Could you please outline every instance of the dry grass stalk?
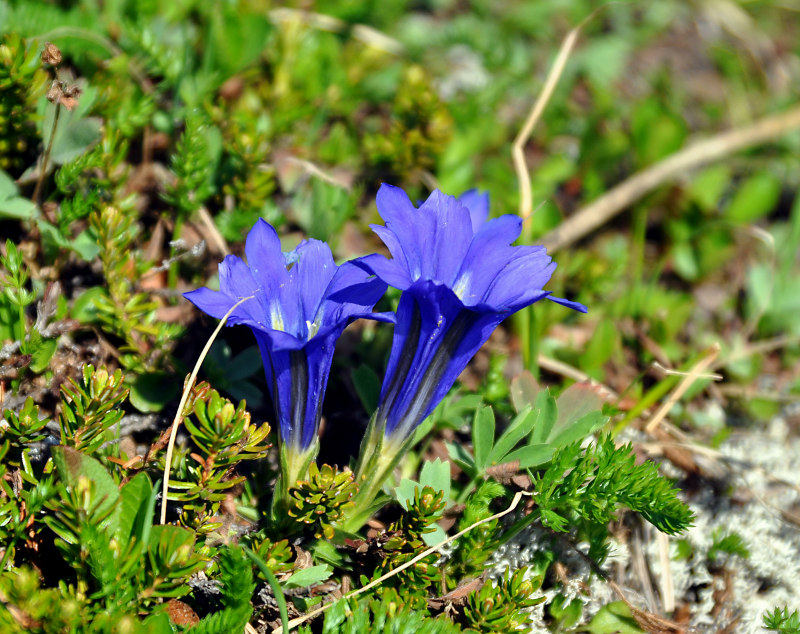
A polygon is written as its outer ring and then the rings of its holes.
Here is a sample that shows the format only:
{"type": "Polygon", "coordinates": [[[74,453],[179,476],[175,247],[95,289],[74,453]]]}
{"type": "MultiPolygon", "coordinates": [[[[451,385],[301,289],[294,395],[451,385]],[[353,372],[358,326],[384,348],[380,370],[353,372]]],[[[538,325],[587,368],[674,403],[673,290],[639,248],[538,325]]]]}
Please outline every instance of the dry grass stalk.
{"type": "Polygon", "coordinates": [[[522,128],[515,139],[512,146],[512,157],[519,184],[520,198],[519,215],[527,225],[532,214],[533,200],[529,171],[524,155],[524,146],[528,141],[562,74],[569,56],[577,40],[578,35],[586,20],[583,21],[569,32],[563,41],[558,54],[549,72],[542,90],[532,108],[522,128]]]}
{"type": "Polygon", "coordinates": [[[729,156],[738,151],[776,139],[791,131],[800,128],[800,106],[783,113],[762,119],[747,127],[731,130],[694,144],[635,174],[575,214],[545,236],[542,242],[550,252],[566,247],[583,238],[651,191],[690,170],[729,156]]]}
{"type": "Polygon", "coordinates": [[[183,413],[191,391],[194,386],[198,372],[214,341],[229,317],[237,307],[255,296],[249,296],[234,304],[222,318],[208,340],[200,354],[191,374],[185,384],[183,393],[170,429],[170,433],[165,460],[160,517],[160,524],[165,524],[171,462],[178,428],[183,419],[183,413]]]}
{"type": "Polygon", "coordinates": [[[662,606],[665,614],[671,614],[675,609],[675,600],[673,580],[669,554],[669,535],[658,531],[656,537],[659,549],[659,558],[662,574],[660,579],[662,606]]]}
{"type": "Polygon", "coordinates": [[[683,379],[672,392],[668,398],[648,422],[645,427],[646,432],[651,433],[666,416],[675,404],[689,388],[708,368],[714,361],[718,355],[721,347],[716,343],[711,348],[709,353],[702,359],[685,375],[683,379]]]}

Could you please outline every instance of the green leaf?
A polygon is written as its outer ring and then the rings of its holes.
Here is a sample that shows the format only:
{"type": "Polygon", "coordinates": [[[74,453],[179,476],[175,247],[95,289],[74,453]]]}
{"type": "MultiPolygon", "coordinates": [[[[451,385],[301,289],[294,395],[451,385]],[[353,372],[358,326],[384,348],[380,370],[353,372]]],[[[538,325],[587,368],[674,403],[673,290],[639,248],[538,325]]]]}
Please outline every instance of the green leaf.
{"type": "MultiPolygon", "coordinates": [[[[58,474],[67,485],[73,487],[77,485],[80,477],[84,477],[94,482],[95,488],[95,494],[101,502],[98,507],[98,511],[102,513],[116,504],[120,496],[119,490],[113,479],[104,466],[99,461],[72,448],[64,446],[57,446],[52,449],[53,460],[58,474]]],[[[109,526],[112,530],[116,530],[117,512],[109,520],[109,526]]]]}
{"type": "Polygon", "coordinates": [[[690,242],[686,241],[682,241],[673,246],[671,256],[675,271],[683,278],[688,281],[696,281],[700,274],[698,258],[696,257],[694,248],[690,242]]]}
{"type": "Polygon", "coordinates": [[[555,449],[580,440],[597,430],[607,423],[608,417],[604,416],[601,411],[595,411],[587,414],[567,425],[551,438],[547,443],[555,449]]]}
{"type": "Polygon", "coordinates": [[[32,361],[29,367],[34,373],[39,374],[47,370],[48,366],[58,347],[58,339],[54,338],[43,338],[35,329],[32,334],[29,342],[31,346],[32,361]]]}
{"type": "Polygon", "coordinates": [[[730,167],[724,164],[719,164],[708,168],[693,177],[687,193],[692,200],[705,211],[710,212],[716,212],[719,206],[719,202],[727,186],[731,179],[731,171],[730,167]]]}
{"type": "Polygon", "coordinates": [[[263,371],[263,366],[260,351],[256,345],[247,348],[232,358],[226,366],[226,379],[231,382],[241,381],[263,371]]]}
{"type": "Polygon", "coordinates": [[[98,314],[96,300],[107,295],[106,291],[102,287],[96,286],[86,290],[76,297],[74,301],[70,312],[71,316],[82,324],[86,324],[96,322],[98,314]]]}
{"type": "Polygon", "coordinates": [[[527,408],[522,410],[514,419],[496,442],[490,453],[488,461],[490,465],[497,464],[504,462],[505,455],[517,445],[519,441],[531,432],[536,421],[537,416],[529,405],[527,408]]]}
{"type": "Polygon", "coordinates": [[[484,470],[487,464],[493,443],[495,430],[495,418],[493,410],[490,406],[483,406],[476,411],[473,422],[472,436],[475,459],[475,464],[480,471],[484,470]]]}
{"type": "Polygon", "coordinates": [[[367,365],[362,364],[352,371],[352,379],[357,394],[362,404],[366,411],[372,413],[377,409],[378,405],[381,387],[381,382],[375,371],[367,365]]]}
{"type": "Polygon", "coordinates": [[[19,190],[13,178],[8,173],[1,169],[0,170],[0,199],[6,199],[17,195],[19,190]]]}
{"type": "Polygon", "coordinates": [[[174,375],[160,372],[138,375],[130,389],[130,403],[141,412],[159,412],[180,393],[181,387],[174,375]]]}
{"type": "Polygon", "coordinates": [[[336,548],[332,543],[322,539],[314,541],[312,549],[315,559],[318,559],[337,567],[342,567],[345,562],[344,556],[341,551],[336,548]]]}
{"type": "Polygon", "coordinates": [[[4,171],[0,169],[0,218],[4,217],[16,219],[29,219],[35,214],[36,210],[35,204],[31,201],[18,196],[18,188],[14,180],[4,171]]]}
{"type": "Polygon", "coordinates": [[[510,394],[512,405],[518,414],[528,407],[533,406],[540,391],[538,383],[530,371],[526,370],[512,380],[510,387],[510,394]]]}
{"type": "Polygon", "coordinates": [[[413,480],[406,478],[402,478],[398,486],[394,489],[397,501],[407,511],[409,501],[413,500],[415,489],[419,489],[420,487],[419,483],[413,480]]]}
{"type": "MultiPolygon", "coordinates": [[[[102,119],[95,117],[85,117],[86,113],[90,110],[97,96],[97,91],[90,87],[86,87],[78,102],[78,107],[71,111],[61,108],[58,124],[51,149],[50,160],[50,165],[61,165],[70,161],[81,155],[101,139],[102,119]]],[[[54,120],[55,108],[45,101],[46,109],[41,130],[44,138],[49,140],[54,120]]]]}
{"type": "Polygon", "coordinates": [[[506,455],[503,461],[509,463],[519,461],[519,469],[531,468],[548,462],[552,456],[554,451],[554,447],[548,444],[529,444],[506,455]]]}
{"type": "Polygon", "coordinates": [[[433,461],[425,461],[421,470],[419,483],[421,487],[430,486],[436,491],[443,491],[445,501],[449,500],[451,483],[449,462],[437,458],[433,461]]]}
{"type": "Polygon", "coordinates": [[[445,444],[448,450],[450,458],[471,478],[478,476],[473,458],[460,444],[456,444],[447,442],[445,444]]]}
{"type": "Polygon", "coordinates": [[[558,415],[550,436],[554,437],[560,434],[575,422],[591,412],[601,410],[604,401],[594,384],[584,382],[574,384],[564,390],[557,400],[558,415]]]}
{"type": "Polygon", "coordinates": [[[124,485],[120,491],[120,500],[119,521],[115,537],[120,541],[125,542],[130,541],[135,524],[141,521],[141,516],[146,514],[153,488],[149,478],[146,473],[140,472],[124,485]]]}
{"type": "Polygon", "coordinates": [[[748,316],[752,317],[761,315],[770,308],[774,287],[774,271],[771,265],[758,263],[752,266],[748,269],[746,282],[747,290],[747,302],[748,316]]]}
{"type": "Polygon", "coordinates": [[[141,625],[141,631],[151,634],[173,634],[174,631],[170,622],[169,617],[166,612],[157,612],[159,613],[153,614],[144,620],[141,625]]]}
{"type": "Polygon", "coordinates": [[[305,568],[297,571],[285,581],[281,584],[285,591],[292,588],[304,588],[316,583],[321,582],[330,577],[333,571],[331,567],[326,564],[321,564],[305,568]]]}
{"type": "Polygon", "coordinates": [[[578,629],[577,631],[584,632],[588,632],[592,634],[644,634],[644,630],[640,628],[637,622],[633,617],[627,605],[623,601],[618,601],[603,606],[597,613],[589,624],[578,629]]]}
{"type": "Polygon", "coordinates": [[[96,238],[92,230],[87,229],[79,234],[75,239],[71,241],[71,249],[77,254],[86,262],[90,262],[96,258],[100,252],[100,248],[97,243],[96,238]]]}
{"type": "Polygon", "coordinates": [[[777,204],[782,185],[781,180],[769,172],[761,171],[751,176],[741,185],[731,201],[725,213],[726,217],[735,222],[746,224],[762,218],[771,212],[777,204]]]}
{"type": "Polygon", "coordinates": [[[537,395],[534,407],[536,413],[536,417],[531,434],[530,443],[535,444],[545,443],[550,434],[556,422],[558,413],[556,401],[546,388],[537,395]]]}
{"type": "Polygon", "coordinates": [[[0,218],[4,217],[21,220],[32,218],[35,214],[36,208],[35,204],[30,200],[20,197],[15,196],[4,199],[0,198],[0,218]]]}

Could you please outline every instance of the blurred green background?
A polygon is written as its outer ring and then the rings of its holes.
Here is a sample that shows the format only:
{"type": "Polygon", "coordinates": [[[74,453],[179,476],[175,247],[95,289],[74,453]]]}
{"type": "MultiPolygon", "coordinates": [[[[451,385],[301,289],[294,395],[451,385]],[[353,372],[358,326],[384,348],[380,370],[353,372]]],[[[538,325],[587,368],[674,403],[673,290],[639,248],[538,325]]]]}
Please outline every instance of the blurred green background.
{"type": "MultiPolygon", "coordinates": [[[[453,195],[474,187],[490,191],[492,214],[518,213],[519,189],[510,151],[568,31],[586,21],[556,89],[525,148],[536,209],[525,240],[533,243],[618,183],[702,138],[747,125],[797,104],[800,69],[799,6],[792,2],[715,0],[604,3],[587,1],[321,1],[282,5],[254,0],[13,2],[0,0],[0,234],[19,245],[36,299],[56,280],[62,289],[50,319],[78,321],[76,357],[99,355],[127,369],[135,404],[144,411],[159,410],[175,393],[209,329],[187,328],[198,316],[179,298],[180,292],[215,281],[216,264],[227,249],[240,254],[245,233],[260,216],[277,226],[289,247],[305,236],[327,240],[342,260],[380,247],[366,225],[377,220],[373,196],[382,181],[402,186],[417,200],[436,186],[453,195]],[[55,108],[44,96],[55,74],[82,90],[74,110],[61,109],[57,133],[50,138],[55,108]],[[45,41],[56,43],[65,59],[58,69],[41,67],[38,55],[45,41]],[[39,179],[37,158],[51,141],[50,172],[39,179]],[[41,179],[42,213],[29,204],[41,179]],[[206,250],[191,249],[204,238],[206,250]]],[[[619,407],[643,409],[678,381],[651,365],[688,370],[714,341],[722,347],[715,369],[729,380],[710,394],[730,415],[702,405],[676,410],[677,417],[711,437],[724,432],[726,422],[767,418],[797,399],[800,290],[797,253],[800,240],[800,134],[790,130],[766,144],[729,155],[651,191],[601,228],[554,255],[560,266],[549,288],[591,308],[585,318],[544,303],[523,314],[493,339],[464,380],[464,388],[501,407],[508,402],[508,378],[526,368],[539,375],[538,355],[566,364],[624,394],[619,407]]],[[[217,387],[258,406],[263,385],[257,356],[243,335],[217,344],[206,371],[217,387]]],[[[340,384],[365,399],[388,351],[388,333],[368,329],[342,345],[340,384]]],[[[76,364],[45,332],[31,345],[33,374],[57,376],[76,364]]],[[[0,299],[0,341],[19,339],[15,304],[0,299]]],[[[566,379],[551,363],[543,378],[561,384],[566,379]]],[[[335,417],[348,398],[332,397],[328,415],[335,417]]],[[[690,397],[709,385],[707,379],[693,386],[690,397]]]]}

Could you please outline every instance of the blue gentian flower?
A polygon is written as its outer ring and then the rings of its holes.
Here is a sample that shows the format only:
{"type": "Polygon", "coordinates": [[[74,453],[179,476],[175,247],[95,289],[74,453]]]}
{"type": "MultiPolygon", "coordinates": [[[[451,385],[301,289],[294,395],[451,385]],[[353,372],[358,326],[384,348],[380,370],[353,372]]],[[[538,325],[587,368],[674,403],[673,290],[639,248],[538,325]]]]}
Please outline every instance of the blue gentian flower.
{"type": "Polygon", "coordinates": [[[417,209],[400,188],[383,184],[377,195],[378,210],[386,225],[371,226],[390,251],[392,259],[376,254],[359,259],[358,264],[384,282],[403,291],[399,303],[392,347],[380,396],[380,403],[372,433],[383,433],[387,445],[398,448],[443,398],[474,355],[498,325],[509,315],[544,298],[585,313],[583,304],[555,297],[544,289],[556,266],[542,246],[510,246],[521,232],[521,219],[513,214],[488,220],[488,196],[471,190],[458,199],[437,190],[417,209]]]}
{"type": "Polygon", "coordinates": [[[269,389],[277,416],[284,467],[284,487],[292,486],[301,477],[316,453],[321,408],[337,339],[348,324],[359,317],[393,322],[393,316],[371,312],[372,308],[385,292],[386,284],[352,263],[336,266],[327,243],[312,239],[301,242],[292,252],[283,253],[276,229],[260,219],[248,234],[245,249],[247,264],[239,257],[228,255],[219,266],[220,291],[203,288],[184,294],[193,304],[213,317],[221,318],[242,298],[253,297],[236,308],[229,318],[228,325],[245,324],[253,331],[261,352],[269,389]]]}

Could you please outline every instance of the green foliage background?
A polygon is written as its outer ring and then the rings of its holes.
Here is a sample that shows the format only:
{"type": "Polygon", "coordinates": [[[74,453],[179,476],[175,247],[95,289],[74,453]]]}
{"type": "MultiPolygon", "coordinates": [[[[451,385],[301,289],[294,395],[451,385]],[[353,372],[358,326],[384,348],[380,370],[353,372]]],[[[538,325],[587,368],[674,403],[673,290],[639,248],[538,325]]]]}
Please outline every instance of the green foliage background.
{"type": "MultiPolygon", "coordinates": [[[[497,468],[513,463],[540,498],[536,510],[507,525],[489,521],[457,542],[446,565],[431,555],[357,603],[339,603],[322,625],[324,631],[363,631],[405,623],[408,631],[505,631],[521,607],[533,607],[557,548],[528,570],[486,583],[455,609],[455,623],[429,617],[428,599],[480,574],[493,549],[533,522],[591,543],[590,556],[603,561],[609,522],[627,507],[668,533],[684,530],[692,517],[651,464],[636,466],[630,446],[617,447],[603,431],[618,434],[672,390],[680,377],[652,372],[653,361],[685,372],[719,343],[716,370],[726,377],[727,418],[708,414],[707,378],[697,382],[672,412],[673,420],[705,442],[720,442],[738,415],[755,425],[798,397],[800,212],[800,134],[794,131],[689,173],[648,193],[613,221],[555,256],[561,266],[548,288],[590,306],[589,316],[567,315],[556,306],[538,305],[509,322],[418,433],[419,446],[403,464],[398,489],[386,490],[386,539],[347,546],[338,522],[346,512],[352,481],[343,471],[324,466],[296,488],[293,515],[270,524],[268,491],[276,470],[269,426],[254,423],[271,415],[253,342],[234,330],[215,343],[186,412],[185,435],[172,462],[170,525],[152,525],[165,457],[154,430],[173,414],[183,380],[213,324],[189,310],[179,293],[201,285],[216,286],[216,264],[227,250],[241,254],[244,235],[258,217],[277,226],[287,249],[306,236],[327,240],[340,260],[378,248],[365,226],[377,219],[373,195],[382,181],[398,185],[420,200],[435,186],[452,195],[474,187],[490,192],[492,214],[516,213],[521,201],[510,150],[566,33],[586,21],[552,98],[525,148],[536,210],[521,242],[533,243],[626,178],[701,139],[794,107],[800,64],[796,11],[777,1],[531,2],[526,0],[326,1],[285,5],[258,0],[135,2],[0,0],[0,380],[3,392],[0,600],[20,611],[0,610],[2,625],[57,632],[91,623],[94,631],[172,631],[165,601],[183,594],[202,616],[195,631],[239,631],[250,618],[276,621],[287,606],[303,612],[320,600],[309,589],[345,573],[364,582],[409,560],[445,534],[437,522],[443,510],[464,503],[457,529],[496,513],[514,488],[497,468]],[[596,397],[572,389],[553,364],[564,364],[622,394],[617,409],[602,410],[596,397]],[[117,442],[131,414],[150,416],[141,449],[117,442]],[[425,459],[441,439],[460,472],[451,483],[448,466],[425,459]],[[47,99],[53,80],[76,99],[71,109],[47,99]],[[46,41],[58,45],[64,62],[44,66],[39,55],[46,41]],[[218,586],[216,597],[188,585],[200,572],[218,586]],[[292,538],[314,553],[310,568],[288,544],[292,538]],[[259,564],[230,543],[240,539],[259,564]]],[[[326,413],[332,426],[359,428],[377,395],[390,331],[367,327],[353,334],[333,373],[326,413]]],[[[575,609],[557,597],[547,606],[554,627],[569,627],[575,609]]],[[[791,632],[797,616],[775,610],[767,625],[791,632]]],[[[325,461],[345,465],[350,449],[329,441],[325,461]]],[[[633,618],[614,603],[604,616],[616,623],[633,618]]],[[[746,553],[732,536],[716,550],[746,553]]]]}

